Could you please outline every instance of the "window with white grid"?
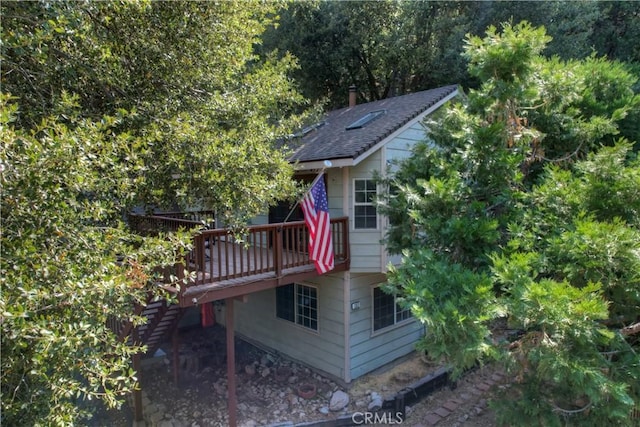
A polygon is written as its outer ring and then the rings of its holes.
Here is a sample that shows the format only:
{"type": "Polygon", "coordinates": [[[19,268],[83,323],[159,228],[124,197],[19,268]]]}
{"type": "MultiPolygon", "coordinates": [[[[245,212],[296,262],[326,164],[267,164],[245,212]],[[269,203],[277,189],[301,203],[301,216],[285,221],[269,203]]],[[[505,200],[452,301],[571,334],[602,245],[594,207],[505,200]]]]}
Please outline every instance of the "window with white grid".
{"type": "Polygon", "coordinates": [[[276,317],[287,320],[296,324],[315,331],[318,331],[318,297],[316,288],[299,284],[290,284],[276,288],[276,317]]]}
{"type": "Polygon", "coordinates": [[[373,290],[373,328],[374,332],[394,325],[412,317],[411,311],[409,309],[405,309],[398,304],[395,296],[384,292],[380,286],[376,286],[373,290]]]}
{"type": "Polygon", "coordinates": [[[375,181],[371,179],[354,179],[354,229],[377,229],[377,211],[374,202],[375,197],[377,193],[377,188],[375,181]]]}

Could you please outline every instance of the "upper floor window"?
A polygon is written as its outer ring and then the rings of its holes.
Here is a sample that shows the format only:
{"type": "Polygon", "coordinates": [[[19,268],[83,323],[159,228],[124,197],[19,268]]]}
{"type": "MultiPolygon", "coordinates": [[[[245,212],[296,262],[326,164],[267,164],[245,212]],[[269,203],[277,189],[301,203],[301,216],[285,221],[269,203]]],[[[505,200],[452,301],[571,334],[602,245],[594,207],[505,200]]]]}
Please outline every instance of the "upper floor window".
{"type": "Polygon", "coordinates": [[[354,182],[354,229],[377,229],[377,212],[374,201],[377,192],[375,180],[370,179],[356,179],[354,182]]]}
{"type": "Polygon", "coordinates": [[[318,330],[318,300],[316,288],[299,284],[290,284],[276,288],[276,316],[280,318],[310,329],[316,331],[318,330]]]}
{"type": "Polygon", "coordinates": [[[380,286],[376,286],[373,290],[373,328],[374,332],[379,330],[396,324],[412,317],[411,311],[408,309],[403,309],[397,302],[395,296],[385,293],[380,286]]]}

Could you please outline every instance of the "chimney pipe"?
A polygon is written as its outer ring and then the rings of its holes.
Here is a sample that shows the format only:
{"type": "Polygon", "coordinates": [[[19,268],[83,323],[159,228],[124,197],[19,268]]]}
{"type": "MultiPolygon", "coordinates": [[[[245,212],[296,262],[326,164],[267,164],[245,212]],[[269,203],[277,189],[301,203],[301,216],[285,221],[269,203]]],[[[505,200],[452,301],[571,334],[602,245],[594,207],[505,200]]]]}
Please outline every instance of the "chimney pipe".
{"type": "Polygon", "coordinates": [[[349,88],[349,106],[350,108],[355,106],[357,101],[357,96],[356,87],[355,85],[351,85],[349,88]]]}

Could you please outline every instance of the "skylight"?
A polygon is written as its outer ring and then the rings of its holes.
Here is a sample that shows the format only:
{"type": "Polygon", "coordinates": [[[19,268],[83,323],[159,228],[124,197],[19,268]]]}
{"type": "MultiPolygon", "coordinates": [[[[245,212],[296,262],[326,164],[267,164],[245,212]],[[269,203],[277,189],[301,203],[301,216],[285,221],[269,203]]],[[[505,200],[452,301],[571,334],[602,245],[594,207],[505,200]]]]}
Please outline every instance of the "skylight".
{"type": "Polygon", "coordinates": [[[291,137],[300,138],[305,136],[315,130],[325,125],[326,121],[322,121],[311,125],[304,128],[300,131],[292,135],[291,136],[291,137]]]}
{"type": "Polygon", "coordinates": [[[356,121],[347,126],[345,130],[350,130],[359,129],[363,127],[372,121],[385,114],[387,110],[377,110],[368,113],[356,121]]]}

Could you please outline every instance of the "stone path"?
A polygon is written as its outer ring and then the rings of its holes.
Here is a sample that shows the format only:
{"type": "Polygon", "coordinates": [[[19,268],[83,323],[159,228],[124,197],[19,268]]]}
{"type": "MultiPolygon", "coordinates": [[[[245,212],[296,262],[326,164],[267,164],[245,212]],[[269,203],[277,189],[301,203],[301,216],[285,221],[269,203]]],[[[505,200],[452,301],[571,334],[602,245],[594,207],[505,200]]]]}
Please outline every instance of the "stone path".
{"type": "Polygon", "coordinates": [[[406,420],[406,425],[417,427],[436,426],[440,427],[467,426],[495,426],[495,420],[492,413],[488,408],[488,404],[494,392],[500,389],[507,387],[505,375],[493,368],[486,367],[471,372],[460,378],[454,390],[448,387],[429,396],[409,410],[409,414],[406,420]]]}

